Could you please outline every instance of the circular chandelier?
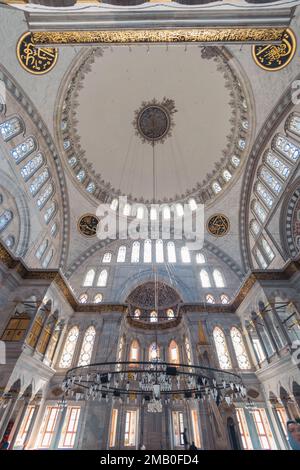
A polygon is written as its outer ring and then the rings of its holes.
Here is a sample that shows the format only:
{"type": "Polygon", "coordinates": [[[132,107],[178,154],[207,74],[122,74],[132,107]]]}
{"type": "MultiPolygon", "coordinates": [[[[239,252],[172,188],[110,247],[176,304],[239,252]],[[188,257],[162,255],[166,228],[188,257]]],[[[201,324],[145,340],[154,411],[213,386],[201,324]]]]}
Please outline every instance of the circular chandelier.
{"type": "Polygon", "coordinates": [[[146,404],[149,412],[161,412],[164,404],[177,403],[188,400],[205,401],[215,401],[218,405],[224,401],[229,407],[235,398],[246,399],[246,389],[239,375],[219,369],[189,364],[176,364],[163,362],[158,359],[153,361],[141,362],[116,362],[96,363],[71,369],[67,373],[63,381],[62,387],[64,394],[64,398],[71,398],[76,400],[95,401],[101,402],[118,401],[122,403],[135,403],[146,404]]]}

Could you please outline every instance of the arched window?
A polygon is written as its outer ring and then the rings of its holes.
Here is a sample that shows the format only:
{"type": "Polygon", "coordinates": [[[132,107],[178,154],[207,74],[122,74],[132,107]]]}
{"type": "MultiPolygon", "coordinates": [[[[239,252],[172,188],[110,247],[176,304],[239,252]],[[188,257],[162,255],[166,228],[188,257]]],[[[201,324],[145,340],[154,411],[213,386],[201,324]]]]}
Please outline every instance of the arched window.
{"type": "Polygon", "coordinates": [[[169,362],[173,364],[179,364],[180,362],[179,353],[179,349],[177,344],[173,339],[170,344],[168,349],[169,351],[169,362]]]}
{"type": "Polygon", "coordinates": [[[225,287],[224,279],[223,278],[222,274],[219,269],[214,269],[213,274],[214,281],[215,285],[217,288],[221,288],[225,287]]]}
{"type": "Polygon", "coordinates": [[[48,246],[48,241],[46,238],[38,248],[36,252],[36,258],[40,260],[43,256],[48,246]]]}
{"type": "Polygon", "coordinates": [[[300,156],[300,149],[286,138],[280,135],[277,135],[274,142],[275,149],[279,151],[280,152],[291,161],[295,163],[297,162],[300,156]]]}
{"type": "Polygon", "coordinates": [[[2,232],[9,224],[12,220],[13,219],[13,215],[12,211],[8,210],[5,210],[0,216],[0,232],[2,232]]]}
{"type": "Polygon", "coordinates": [[[77,326],[75,326],[70,329],[65,342],[59,365],[60,368],[66,369],[71,367],[74,353],[79,334],[79,330],[77,326]]]}
{"type": "Polygon", "coordinates": [[[213,295],[211,294],[207,294],[206,297],[206,302],[211,304],[215,304],[215,299],[213,295]]]}
{"type": "Polygon", "coordinates": [[[0,132],[4,141],[7,141],[11,139],[22,132],[23,131],[23,127],[19,118],[15,117],[12,118],[0,124],[0,132]]]}
{"type": "Polygon", "coordinates": [[[157,207],[153,206],[150,209],[150,220],[157,220],[158,216],[158,214],[157,207]]]}
{"type": "Polygon", "coordinates": [[[197,210],[197,204],[195,200],[196,199],[191,198],[190,200],[189,198],[188,204],[191,211],[193,211],[197,210]]]}
{"type": "Polygon", "coordinates": [[[200,278],[202,287],[205,288],[210,288],[211,286],[211,284],[208,272],[204,269],[201,269],[200,274],[200,278]]]}
{"type": "Polygon", "coordinates": [[[28,156],[36,149],[36,142],[34,138],[32,137],[28,137],[25,141],[18,145],[13,149],[11,150],[11,154],[16,163],[18,163],[25,159],[28,156]]]}
{"type": "Polygon", "coordinates": [[[285,162],[270,151],[269,150],[265,156],[265,161],[282,179],[287,180],[289,176],[291,171],[290,166],[285,163],[285,162]]]}
{"type": "Polygon", "coordinates": [[[130,352],[129,361],[132,362],[138,362],[139,360],[140,348],[139,343],[137,340],[133,340],[130,347],[130,352]]]}
{"type": "Polygon", "coordinates": [[[221,299],[221,303],[224,304],[228,304],[229,302],[229,298],[226,294],[222,294],[220,297],[221,299]]]}
{"type": "Polygon", "coordinates": [[[101,271],[98,278],[97,285],[99,287],[106,287],[108,278],[108,271],[105,269],[101,271]]]}
{"type": "Polygon", "coordinates": [[[232,155],[231,161],[233,165],[233,166],[238,167],[240,163],[240,158],[238,158],[238,157],[234,155],[233,157],[232,155]]]}
{"type": "Polygon", "coordinates": [[[54,250],[52,249],[50,250],[49,250],[44,259],[42,262],[42,266],[43,268],[47,268],[49,265],[52,259],[54,254],[54,250]]]}
{"type": "Polygon", "coordinates": [[[252,208],[255,214],[262,223],[264,223],[265,222],[267,217],[267,213],[263,206],[262,207],[261,203],[255,200],[254,201],[252,205],[252,208]]]}
{"type": "Polygon", "coordinates": [[[277,195],[281,192],[282,188],[282,185],[277,178],[275,178],[271,172],[265,167],[262,167],[260,171],[260,176],[270,189],[277,195]]]}
{"type": "Polygon", "coordinates": [[[150,314],[150,322],[154,323],[158,321],[158,316],[156,311],[152,311],[150,314]]]}
{"type": "Polygon", "coordinates": [[[167,312],[167,316],[168,320],[170,320],[174,319],[175,316],[174,313],[173,309],[168,309],[167,312]]]}
{"type": "Polygon", "coordinates": [[[84,287],[92,287],[94,282],[95,274],[95,270],[93,269],[89,269],[85,276],[83,284],[84,287]]]}
{"type": "Polygon", "coordinates": [[[118,251],[117,260],[118,263],[121,263],[125,262],[126,258],[126,246],[120,246],[118,251]]]}
{"type": "Polygon", "coordinates": [[[171,216],[171,214],[170,207],[168,206],[164,206],[163,211],[163,218],[166,220],[170,220],[171,216]]]}
{"type": "Polygon", "coordinates": [[[190,263],[191,261],[190,253],[188,247],[184,246],[181,249],[181,259],[183,263],[190,263]]]}
{"type": "Polygon", "coordinates": [[[95,295],[94,298],[94,303],[101,303],[103,299],[103,295],[100,293],[99,293],[95,295]]]}
{"type": "Polygon", "coordinates": [[[222,190],[222,188],[218,182],[216,181],[215,182],[214,181],[212,185],[212,189],[216,195],[217,194],[222,190]]]}
{"type": "Polygon", "coordinates": [[[176,205],[176,213],[177,217],[183,217],[184,214],[184,210],[182,204],[178,203],[176,205]]]}
{"type": "Polygon", "coordinates": [[[140,309],[135,309],[134,314],[134,318],[135,318],[139,319],[141,315],[141,313],[140,309]]]}
{"type": "Polygon", "coordinates": [[[69,158],[68,161],[69,165],[73,168],[74,168],[78,161],[76,157],[74,156],[73,156],[69,158]]]}
{"type": "Polygon", "coordinates": [[[144,263],[151,263],[152,259],[152,243],[150,239],[146,239],[144,243],[144,263]]]}
{"type": "Polygon", "coordinates": [[[52,237],[55,237],[57,233],[58,229],[57,223],[54,223],[51,228],[50,232],[52,237]]]}
{"type": "Polygon", "coordinates": [[[87,303],[88,297],[88,295],[86,293],[82,293],[79,297],[79,302],[83,304],[86,303],[87,303]]]}
{"type": "Polygon", "coordinates": [[[262,183],[257,183],[256,187],[256,191],[257,193],[264,202],[269,209],[273,206],[274,201],[274,197],[271,194],[262,183]]]}
{"type": "Polygon", "coordinates": [[[225,336],[223,332],[220,327],[215,327],[213,331],[213,335],[216,349],[219,362],[221,368],[224,369],[231,369],[232,367],[231,361],[226,342],[225,336]]]}
{"type": "Polygon", "coordinates": [[[94,182],[90,181],[86,187],[86,191],[91,194],[95,192],[96,186],[94,182]]]}
{"type": "Polygon", "coordinates": [[[70,140],[64,140],[63,145],[65,150],[67,150],[71,147],[71,143],[70,140]]]}
{"type": "Polygon", "coordinates": [[[133,263],[137,263],[139,262],[140,254],[140,242],[136,241],[135,241],[132,246],[131,258],[131,262],[133,263]]]}
{"type": "Polygon", "coordinates": [[[232,174],[231,173],[228,169],[225,169],[222,174],[224,180],[227,182],[232,178],[232,174]]]}
{"type": "Polygon", "coordinates": [[[29,187],[30,192],[34,198],[34,196],[35,196],[50,177],[50,174],[48,168],[46,168],[37,176],[36,176],[32,182],[29,187]]]}
{"type": "Polygon", "coordinates": [[[108,252],[104,254],[102,261],[104,263],[110,263],[112,258],[112,254],[109,252],[108,252]]]}
{"type": "Polygon", "coordinates": [[[84,337],[81,349],[78,363],[78,367],[83,366],[85,366],[90,364],[93,350],[94,343],[96,335],[96,331],[94,327],[90,326],[86,331],[84,337]]]}
{"type": "Polygon", "coordinates": [[[150,362],[155,361],[160,358],[159,349],[156,342],[155,344],[155,342],[151,344],[149,348],[149,360],[150,362]]]}
{"type": "Polygon", "coordinates": [[[174,242],[170,242],[170,240],[167,245],[168,261],[170,263],[176,263],[176,253],[175,246],[174,242]]]}
{"type": "Polygon", "coordinates": [[[127,202],[124,206],[123,211],[123,215],[126,216],[130,216],[131,212],[131,205],[128,203],[127,202]]]}
{"type": "Polygon", "coordinates": [[[118,207],[118,202],[119,202],[117,198],[116,198],[112,200],[110,207],[113,211],[116,211],[118,207]]]}
{"type": "Polygon", "coordinates": [[[5,244],[8,248],[12,249],[15,244],[15,240],[14,236],[10,235],[5,239],[5,244]]]}
{"type": "Polygon", "coordinates": [[[246,369],[250,369],[251,367],[242,336],[242,335],[238,328],[234,327],[232,327],[230,331],[230,333],[235,352],[236,357],[238,362],[239,368],[244,370],[246,369]]]}
{"type": "Polygon", "coordinates": [[[38,209],[42,209],[52,195],[54,191],[54,187],[52,183],[48,184],[50,185],[47,185],[43,192],[39,197],[37,200],[37,206],[40,208],[38,209]]]}
{"type": "Polygon", "coordinates": [[[44,214],[44,219],[46,224],[48,224],[53,217],[56,211],[57,207],[56,203],[53,200],[50,205],[46,210],[44,214]]]}
{"type": "Polygon", "coordinates": [[[271,262],[275,257],[275,255],[269,244],[264,237],[263,239],[262,237],[261,241],[261,245],[265,254],[267,257],[269,262],[271,262]]]}
{"type": "Polygon", "coordinates": [[[85,180],[86,174],[85,170],[81,169],[77,174],[76,177],[79,182],[83,182],[85,180]]]}
{"type": "Polygon", "coordinates": [[[191,348],[190,343],[187,337],[185,337],[185,346],[187,361],[187,362],[190,366],[192,363],[192,359],[191,348]]]}
{"type": "Polygon", "coordinates": [[[43,164],[44,160],[44,159],[41,153],[38,153],[38,154],[22,167],[21,172],[20,170],[21,175],[25,181],[28,181],[43,164]]]}
{"type": "Polygon", "coordinates": [[[253,235],[256,236],[259,234],[260,230],[260,226],[256,220],[252,219],[250,223],[250,229],[253,235]]]}
{"type": "Polygon", "coordinates": [[[201,253],[197,253],[196,256],[196,263],[199,264],[205,264],[206,261],[204,255],[201,253]]]}
{"type": "Polygon", "coordinates": [[[258,263],[261,268],[266,269],[268,265],[268,264],[265,259],[262,253],[259,248],[256,248],[254,251],[255,256],[258,263]]]}
{"type": "Polygon", "coordinates": [[[159,263],[163,263],[164,261],[164,252],[163,241],[161,240],[156,240],[156,262],[159,263]]]}
{"type": "Polygon", "coordinates": [[[144,207],[142,206],[138,206],[136,211],[136,215],[137,219],[142,220],[144,217],[144,207]]]}
{"type": "Polygon", "coordinates": [[[300,116],[295,114],[294,114],[290,116],[288,122],[288,129],[292,132],[296,134],[298,136],[300,136],[300,116]]]}

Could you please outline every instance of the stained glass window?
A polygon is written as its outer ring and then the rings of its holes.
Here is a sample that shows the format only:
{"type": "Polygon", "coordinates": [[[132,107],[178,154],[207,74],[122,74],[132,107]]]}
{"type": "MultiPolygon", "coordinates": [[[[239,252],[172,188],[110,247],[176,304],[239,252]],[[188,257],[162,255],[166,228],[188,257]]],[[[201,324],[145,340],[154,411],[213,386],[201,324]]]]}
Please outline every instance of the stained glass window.
{"type": "Polygon", "coordinates": [[[140,243],[136,241],[135,241],[132,246],[131,258],[131,262],[133,263],[137,263],[139,262],[140,254],[140,243]]]}
{"type": "Polygon", "coordinates": [[[41,259],[43,256],[48,246],[48,240],[46,240],[48,239],[44,240],[37,250],[36,253],[36,255],[37,259],[41,259]]]}
{"type": "Polygon", "coordinates": [[[54,250],[52,249],[50,250],[49,250],[44,259],[42,262],[42,266],[43,268],[47,268],[49,265],[52,259],[54,254],[54,250]]]}
{"type": "Polygon", "coordinates": [[[120,246],[118,251],[117,260],[118,263],[121,263],[125,262],[126,258],[126,246],[120,246]]]}
{"type": "Polygon", "coordinates": [[[256,186],[256,191],[257,193],[261,198],[267,206],[269,208],[271,208],[273,206],[274,200],[273,196],[271,194],[262,183],[258,182],[256,186]]]}
{"type": "Polygon", "coordinates": [[[76,177],[78,181],[83,182],[86,176],[85,170],[81,169],[77,174],[76,177]]]}
{"type": "Polygon", "coordinates": [[[256,220],[252,219],[250,223],[250,228],[252,232],[255,236],[259,234],[260,230],[260,226],[256,220]]]}
{"type": "Polygon", "coordinates": [[[252,368],[251,367],[247,353],[245,347],[241,332],[235,327],[232,327],[230,331],[231,338],[234,348],[236,357],[238,362],[239,368],[243,370],[248,369],[252,368]]]}
{"type": "Polygon", "coordinates": [[[262,167],[260,171],[260,176],[272,191],[278,195],[281,191],[282,189],[282,185],[277,178],[275,178],[272,174],[266,167],[262,167]]]}
{"type": "Polygon", "coordinates": [[[257,247],[255,250],[255,253],[259,266],[264,269],[267,268],[267,263],[264,257],[261,252],[257,247]]]}
{"type": "Polygon", "coordinates": [[[76,163],[77,165],[77,158],[74,156],[73,156],[69,158],[68,161],[69,164],[72,168],[75,167],[76,163]]]}
{"type": "Polygon", "coordinates": [[[168,242],[167,246],[168,260],[169,263],[175,263],[176,261],[176,251],[174,242],[168,242]]]}
{"type": "Polygon", "coordinates": [[[108,275],[108,273],[106,269],[105,269],[101,271],[98,278],[97,285],[99,287],[106,287],[107,283],[108,275]]]}
{"type": "Polygon", "coordinates": [[[213,273],[214,283],[215,281],[215,286],[219,288],[225,287],[224,279],[222,274],[219,269],[214,269],[213,273]]]}
{"type": "Polygon", "coordinates": [[[51,183],[47,185],[42,194],[41,194],[37,200],[37,204],[40,209],[45,205],[53,193],[54,192],[54,188],[52,183],[51,183]]]}
{"type": "Polygon", "coordinates": [[[87,192],[91,193],[91,194],[95,192],[96,186],[94,182],[89,182],[86,188],[87,192]]]}
{"type": "Polygon", "coordinates": [[[136,362],[139,360],[139,356],[140,348],[139,343],[137,340],[133,340],[130,347],[130,354],[129,361],[132,362],[136,362]]]}
{"type": "Polygon", "coordinates": [[[184,246],[181,249],[181,259],[183,263],[190,263],[191,261],[190,253],[188,247],[184,246]]]}
{"type": "Polygon", "coordinates": [[[134,314],[134,318],[140,318],[141,314],[141,313],[140,309],[135,309],[134,314]]]}
{"type": "Polygon", "coordinates": [[[0,218],[0,232],[2,232],[9,224],[12,220],[13,219],[13,215],[12,211],[8,210],[5,210],[5,211],[1,213],[0,218]]]}
{"type": "Polygon", "coordinates": [[[263,250],[267,257],[270,262],[274,259],[275,255],[269,244],[264,237],[263,239],[262,237],[261,242],[261,243],[263,250]]]}
{"type": "Polygon", "coordinates": [[[19,118],[15,117],[12,118],[0,124],[0,132],[4,140],[7,141],[14,137],[22,132],[23,128],[23,127],[19,118]]]}
{"type": "Polygon", "coordinates": [[[78,367],[83,366],[85,366],[90,364],[93,350],[94,343],[96,335],[96,331],[94,327],[90,326],[86,331],[84,337],[81,349],[78,363],[78,367]]]}
{"type": "Polygon", "coordinates": [[[36,177],[35,178],[32,183],[31,183],[29,188],[32,195],[35,196],[46,182],[49,178],[50,176],[48,168],[46,168],[36,177]]]}
{"type": "Polygon", "coordinates": [[[92,287],[94,282],[95,276],[95,270],[93,269],[89,269],[86,274],[84,279],[83,286],[86,287],[92,287]]]}
{"type": "Polygon", "coordinates": [[[213,182],[212,187],[212,188],[215,194],[218,194],[222,189],[222,188],[218,182],[217,181],[213,182]]]}
{"type": "Polygon", "coordinates": [[[179,349],[177,343],[173,340],[172,340],[169,346],[169,362],[173,364],[179,364],[180,360],[179,355],[179,349]]]}
{"type": "Polygon", "coordinates": [[[48,224],[53,217],[56,211],[57,207],[56,203],[53,201],[46,210],[44,214],[44,219],[46,224],[48,224]]]}
{"type": "Polygon", "coordinates": [[[33,137],[29,137],[22,143],[18,145],[13,149],[11,150],[11,154],[14,159],[17,164],[33,152],[36,148],[36,143],[33,137]]]}
{"type": "Polygon", "coordinates": [[[231,369],[232,367],[231,361],[226,342],[225,336],[223,332],[220,327],[215,327],[213,331],[213,335],[216,349],[219,362],[221,368],[224,369],[231,369]]]}
{"type": "Polygon", "coordinates": [[[158,359],[159,359],[159,349],[156,342],[155,344],[155,342],[151,344],[149,348],[149,361],[154,361],[158,359]]]}
{"type": "Polygon", "coordinates": [[[210,288],[211,286],[211,284],[208,272],[204,269],[203,268],[200,272],[200,276],[201,284],[203,288],[210,288]]]}
{"type": "Polygon", "coordinates": [[[175,316],[174,313],[173,309],[168,309],[167,312],[167,316],[168,320],[172,320],[174,317],[175,316]]]}
{"type": "Polygon", "coordinates": [[[226,182],[228,182],[232,177],[232,175],[229,170],[225,169],[223,172],[223,177],[226,182]]]}
{"type": "Polygon", "coordinates": [[[205,264],[206,261],[204,255],[201,253],[197,253],[196,256],[196,263],[199,264],[205,264]]]}
{"type": "Polygon", "coordinates": [[[73,354],[74,356],[75,349],[79,334],[79,330],[77,326],[75,326],[70,329],[65,342],[59,365],[60,368],[70,368],[72,364],[73,354]]]}
{"type": "Polygon", "coordinates": [[[112,254],[109,252],[108,252],[104,254],[102,261],[104,263],[110,263],[112,258],[112,254]]]}
{"type": "Polygon", "coordinates": [[[150,263],[152,260],[152,243],[150,239],[146,239],[144,243],[144,263],[150,263]]]}
{"type": "Polygon", "coordinates": [[[288,124],[288,129],[292,132],[300,136],[300,116],[295,114],[290,117],[288,124]]]}
{"type": "Polygon", "coordinates": [[[164,256],[163,241],[161,240],[156,240],[156,262],[159,263],[163,263],[164,261],[164,256]]]}
{"type": "Polygon", "coordinates": [[[69,149],[71,146],[70,140],[65,140],[63,144],[65,150],[69,149]]]}
{"type": "Polygon", "coordinates": [[[234,156],[231,157],[231,161],[234,166],[237,167],[239,166],[240,162],[240,158],[238,158],[238,157],[234,155],[234,156]]]}
{"type": "Polygon", "coordinates": [[[157,312],[156,311],[152,311],[150,314],[150,322],[154,323],[158,321],[158,320],[157,312]]]}
{"type": "Polygon", "coordinates": [[[88,297],[88,295],[86,293],[82,293],[79,297],[79,302],[83,304],[86,303],[87,303],[88,297]]]}
{"type": "Polygon", "coordinates": [[[94,298],[94,303],[101,303],[103,299],[103,295],[100,293],[99,293],[95,295],[94,298]]]}
{"type": "Polygon", "coordinates": [[[25,181],[28,181],[41,166],[43,165],[44,159],[41,153],[39,153],[27,163],[22,168],[20,172],[25,181]]]}
{"type": "Polygon", "coordinates": [[[269,150],[265,156],[265,162],[280,176],[285,180],[289,177],[290,173],[290,168],[285,162],[270,151],[269,150]]]}
{"type": "Polygon", "coordinates": [[[220,297],[222,305],[223,304],[228,304],[229,302],[229,298],[226,294],[222,294],[220,297]]]}
{"type": "Polygon", "coordinates": [[[8,248],[12,249],[15,243],[15,239],[14,236],[10,235],[5,239],[5,244],[8,248]]]}
{"type": "Polygon", "coordinates": [[[293,162],[297,162],[299,158],[300,154],[300,150],[296,145],[291,142],[285,137],[281,135],[277,135],[275,141],[275,149],[280,151],[283,155],[293,162]]]}
{"type": "Polygon", "coordinates": [[[239,140],[238,144],[240,149],[243,150],[245,149],[246,145],[246,141],[243,139],[239,139],[239,140]]]}
{"type": "Polygon", "coordinates": [[[211,294],[207,294],[206,297],[206,302],[211,304],[215,304],[215,299],[213,295],[211,294]]]}
{"type": "Polygon", "coordinates": [[[252,207],[255,214],[262,223],[264,223],[265,222],[267,217],[267,213],[263,206],[262,207],[261,203],[255,200],[254,199],[252,207]]]}

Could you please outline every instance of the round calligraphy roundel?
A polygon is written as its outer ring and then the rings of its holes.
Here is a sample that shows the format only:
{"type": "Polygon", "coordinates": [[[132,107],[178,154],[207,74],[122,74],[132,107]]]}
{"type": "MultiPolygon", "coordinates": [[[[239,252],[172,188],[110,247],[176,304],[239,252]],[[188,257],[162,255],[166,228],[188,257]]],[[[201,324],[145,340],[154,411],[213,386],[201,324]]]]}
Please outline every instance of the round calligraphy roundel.
{"type": "Polygon", "coordinates": [[[284,33],[282,41],[280,44],[269,44],[257,45],[253,46],[252,52],[254,60],[258,66],[265,70],[270,71],[277,71],[285,67],[290,63],[293,58],[296,51],[296,39],[294,34],[291,29],[287,29],[284,33]]]}
{"type": "Polygon", "coordinates": [[[31,32],[25,32],[20,38],[17,45],[17,57],[21,66],[28,72],[37,75],[41,75],[49,72],[55,65],[57,61],[58,57],[58,49],[46,47],[38,47],[33,44],[31,32]]]}
{"type": "Polygon", "coordinates": [[[207,225],[207,229],[210,234],[217,237],[221,237],[226,235],[229,232],[230,226],[229,218],[222,214],[216,214],[212,216],[208,219],[207,225]]]}

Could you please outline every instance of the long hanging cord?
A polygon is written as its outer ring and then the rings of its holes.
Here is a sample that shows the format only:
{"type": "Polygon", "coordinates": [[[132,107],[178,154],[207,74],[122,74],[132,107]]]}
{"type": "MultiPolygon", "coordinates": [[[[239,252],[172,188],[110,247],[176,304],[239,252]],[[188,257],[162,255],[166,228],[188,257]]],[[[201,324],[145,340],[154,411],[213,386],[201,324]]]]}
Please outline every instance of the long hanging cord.
{"type": "MultiPolygon", "coordinates": [[[[154,140],[153,138],[152,145],[152,155],[153,177],[153,204],[155,203],[156,199],[157,186],[156,177],[156,168],[155,149],[155,145],[154,140]]],[[[156,313],[157,317],[157,321],[158,319],[158,288],[157,273],[157,269],[156,265],[153,261],[152,263],[152,267],[154,278],[154,309],[156,313]]],[[[156,327],[155,332],[155,339],[156,351],[158,351],[158,327],[156,327]]],[[[157,375],[158,367],[158,363],[156,363],[156,373],[157,375]]],[[[157,356],[156,359],[158,359],[157,356]]]]}

